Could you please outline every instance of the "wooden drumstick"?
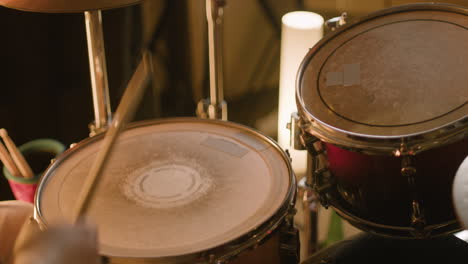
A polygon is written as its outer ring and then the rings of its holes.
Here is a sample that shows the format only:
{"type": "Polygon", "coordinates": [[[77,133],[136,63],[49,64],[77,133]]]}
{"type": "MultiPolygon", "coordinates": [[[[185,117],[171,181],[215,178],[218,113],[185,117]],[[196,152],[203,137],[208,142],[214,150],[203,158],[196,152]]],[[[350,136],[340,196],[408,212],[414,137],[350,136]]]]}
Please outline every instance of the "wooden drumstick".
{"type": "Polygon", "coordinates": [[[20,172],[11,158],[3,143],[0,142],[0,159],[4,165],[10,173],[12,175],[16,177],[22,177],[22,176],[20,172]]]}
{"type": "Polygon", "coordinates": [[[119,132],[123,128],[133,115],[142,96],[145,87],[150,78],[151,66],[151,57],[149,52],[145,52],[142,59],[130,81],[124,93],[111,123],[103,140],[101,147],[93,164],[85,180],[77,200],[72,217],[72,223],[76,224],[80,217],[85,211],[89,204],[90,198],[93,194],[96,188],[100,176],[105,166],[119,132]]]}
{"type": "Polygon", "coordinates": [[[12,140],[9,136],[6,130],[6,129],[1,128],[3,129],[0,129],[0,136],[3,140],[10,153],[11,156],[16,165],[19,170],[20,174],[25,178],[29,179],[34,177],[34,174],[31,168],[25,159],[12,140]]]}

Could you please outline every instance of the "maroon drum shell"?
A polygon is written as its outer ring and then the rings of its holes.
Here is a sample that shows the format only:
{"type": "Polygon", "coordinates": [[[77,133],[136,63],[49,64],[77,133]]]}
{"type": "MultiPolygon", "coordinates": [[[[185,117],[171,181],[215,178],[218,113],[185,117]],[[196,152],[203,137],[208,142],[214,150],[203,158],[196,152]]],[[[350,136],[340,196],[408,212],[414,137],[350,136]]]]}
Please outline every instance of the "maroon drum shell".
{"type": "MultiPolygon", "coordinates": [[[[344,207],[359,217],[367,219],[380,224],[395,226],[411,226],[411,205],[413,197],[408,182],[408,178],[401,175],[401,158],[392,156],[368,155],[343,149],[331,144],[326,144],[330,170],[336,179],[338,198],[345,201],[344,207]]],[[[422,152],[414,156],[414,166],[417,170],[416,177],[416,187],[415,191],[421,201],[428,226],[450,221],[455,218],[451,194],[452,185],[456,171],[463,160],[468,154],[468,138],[459,142],[422,152]]]]}

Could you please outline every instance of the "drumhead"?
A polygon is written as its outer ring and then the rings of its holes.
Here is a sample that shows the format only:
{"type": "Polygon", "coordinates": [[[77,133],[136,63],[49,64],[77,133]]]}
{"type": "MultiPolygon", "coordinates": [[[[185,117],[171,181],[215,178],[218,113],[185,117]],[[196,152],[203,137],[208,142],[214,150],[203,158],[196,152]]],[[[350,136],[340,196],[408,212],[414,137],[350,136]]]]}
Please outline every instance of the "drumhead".
{"type": "Polygon", "coordinates": [[[447,5],[421,4],[394,8],[372,15],[341,29],[315,46],[305,58],[299,72],[297,83],[297,93],[298,107],[308,119],[316,121],[325,127],[322,133],[332,133],[337,131],[351,135],[375,138],[413,136],[448,127],[468,117],[468,68],[465,63],[468,59],[468,22],[466,9],[447,5]]]}
{"type": "MultiPolygon", "coordinates": [[[[142,123],[125,130],[120,136],[103,174],[87,213],[90,219],[98,225],[101,254],[108,256],[135,257],[152,257],[175,256],[198,252],[219,246],[242,236],[253,230],[272,217],[287,200],[293,188],[291,171],[287,158],[277,145],[266,137],[245,127],[228,122],[193,119],[172,119],[163,121],[142,123]]],[[[36,199],[36,205],[40,220],[46,224],[70,219],[76,198],[101,145],[102,137],[96,137],[81,143],[63,155],[46,173],[39,187],[36,199]]]]}

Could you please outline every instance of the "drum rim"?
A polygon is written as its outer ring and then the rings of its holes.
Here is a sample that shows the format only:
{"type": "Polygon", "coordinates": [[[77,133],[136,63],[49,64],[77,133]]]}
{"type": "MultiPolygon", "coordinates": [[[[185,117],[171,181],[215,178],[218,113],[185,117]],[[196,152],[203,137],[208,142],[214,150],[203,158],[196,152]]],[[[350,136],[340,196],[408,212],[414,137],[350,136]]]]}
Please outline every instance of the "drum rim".
{"type": "Polygon", "coordinates": [[[451,234],[455,232],[463,230],[460,224],[456,219],[437,224],[433,224],[425,226],[422,232],[413,227],[382,224],[361,218],[347,209],[339,205],[339,204],[335,199],[331,199],[329,204],[333,207],[337,213],[351,224],[356,227],[367,232],[386,237],[393,238],[410,239],[442,236],[451,234]]]}
{"type": "MultiPolygon", "coordinates": [[[[256,130],[244,125],[228,121],[219,120],[203,119],[192,117],[178,117],[174,118],[168,118],[140,121],[129,124],[124,130],[155,125],[161,125],[175,123],[205,123],[236,128],[249,133],[273,147],[281,156],[287,168],[290,185],[281,204],[274,214],[264,222],[243,234],[212,248],[184,255],[171,256],[137,257],[105,256],[114,259],[139,259],[164,260],[164,261],[189,258],[196,258],[197,260],[214,256],[217,261],[224,261],[232,258],[262,242],[271,235],[272,231],[276,230],[288,215],[294,214],[294,207],[297,188],[296,178],[293,171],[289,155],[271,138],[263,134],[256,130]]],[[[45,183],[53,171],[70,157],[77,151],[104,138],[105,132],[92,137],[86,138],[64,152],[54,160],[45,171],[40,179],[34,199],[34,219],[38,222],[42,229],[47,229],[47,224],[40,208],[41,203],[40,198],[44,188],[45,183]]]]}
{"type": "Polygon", "coordinates": [[[88,11],[97,10],[106,10],[127,7],[138,4],[143,0],[127,0],[120,4],[116,5],[104,6],[100,6],[97,4],[88,8],[81,7],[79,8],[65,8],[61,7],[49,9],[45,8],[25,8],[23,4],[17,4],[12,1],[4,0],[0,0],[0,5],[8,8],[27,12],[42,13],[80,13],[88,11]]]}
{"type": "Polygon", "coordinates": [[[468,16],[468,8],[458,5],[443,3],[416,3],[392,7],[374,12],[350,22],[327,35],[311,48],[302,61],[296,76],[295,92],[297,108],[302,120],[301,125],[303,130],[327,142],[346,147],[350,149],[363,149],[370,153],[384,153],[396,155],[414,154],[424,150],[454,142],[468,133],[468,115],[458,119],[450,123],[421,132],[399,135],[373,135],[357,133],[338,128],[324,122],[315,116],[307,109],[301,93],[303,77],[306,69],[310,62],[317,52],[329,42],[342,33],[373,19],[382,16],[410,11],[444,11],[461,14],[468,16]],[[437,143],[427,141],[434,141],[437,140],[437,143]]]}

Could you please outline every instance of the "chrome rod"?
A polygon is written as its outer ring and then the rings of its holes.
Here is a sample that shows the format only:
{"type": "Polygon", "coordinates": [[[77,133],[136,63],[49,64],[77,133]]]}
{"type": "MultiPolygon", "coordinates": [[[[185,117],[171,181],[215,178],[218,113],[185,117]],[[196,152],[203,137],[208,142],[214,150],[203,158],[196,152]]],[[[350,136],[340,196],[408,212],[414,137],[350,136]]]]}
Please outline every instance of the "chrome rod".
{"type": "Polygon", "coordinates": [[[222,43],[223,36],[222,32],[223,26],[223,9],[226,3],[226,0],[206,0],[206,12],[208,24],[208,36],[209,58],[210,88],[210,96],[208,110],[208,118],[213,119],[227,119],[227,109],[224,101],[223,88],[223,41],[222,43]]]}
{"type": "Polygon", "coordinates": [[[101,10],[84,11],[87,39],[88,51],[91,82],[92,88],[93,104],[95,121],[94,122],[94,129],[92,129],[91,134],[105,130],[109,124],[111,119],[111,112],[107,74],[102,23],[101,10]]]}

